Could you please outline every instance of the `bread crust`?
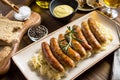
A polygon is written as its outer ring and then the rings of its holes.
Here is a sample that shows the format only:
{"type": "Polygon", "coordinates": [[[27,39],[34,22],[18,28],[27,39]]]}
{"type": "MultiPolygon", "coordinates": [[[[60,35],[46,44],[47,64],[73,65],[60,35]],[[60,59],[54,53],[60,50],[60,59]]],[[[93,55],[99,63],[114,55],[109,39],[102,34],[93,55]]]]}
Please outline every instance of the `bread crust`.
{"type": "Polygon", "coordinates": [[[8,46],[1,46],[0,49],[0,66],[2,66],[2,64],[5,64],[3,63],[5,59],[6,59],[12,50],[12,47],[8,46]]]}
{"type": "Polygon", "coordinates": [[[11,45],[13,41],[14,41],[18,40],[19,32],[23,26],[23,22],[18,21],[14,21],[7,19],[9,18],[1,17],[0,20],[0,34],[1,32],[0,37],[0,45],[11,45]]]}

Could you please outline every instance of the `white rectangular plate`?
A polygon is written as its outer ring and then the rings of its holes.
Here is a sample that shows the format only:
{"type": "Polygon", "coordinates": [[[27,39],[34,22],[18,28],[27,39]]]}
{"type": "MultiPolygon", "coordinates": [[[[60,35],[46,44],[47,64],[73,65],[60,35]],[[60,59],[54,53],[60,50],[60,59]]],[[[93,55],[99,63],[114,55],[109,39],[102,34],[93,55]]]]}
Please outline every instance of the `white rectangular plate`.
{"type": "Polygon", "coordinates": [[[41,48],[41,42],[45,41],[49,43],[50,38],[54,37],[58,38],[58,35],[61,33],[65,33],[66,29],[67,31],[67,26],[73,26],[75,24],[80,25],[82,21],[86,21],[89,17],[92,17],[93,18],[104,26],[110,29],[113,36],[113,41],[110,43],[105,51],[100,52],[94,56],[84,60],[79,63],[78,64],[76,68],[71,69],[67,75],[64,79],[65,80],[69,80],[74,79],[81,74],[91,67],[98,62],[108,55],[113,51],[119,47],[119,41],[116,29],[116,26],[114,22],[113,22],[109,19],[105,17],[99,13],[95,11],[94,11],[90,13],[89,13],[86,15],[68,24],[53,32],[47,36],[43,39],[39,40],[38,41],[33,43],[30,45],[19,51],[18,51],[16,55],[12,57],[13,60],[18,67],[26,78],[29,80],[43,80],[43,78],[41,76],[37,75],[37,73],[36,72],[31,70],[28,64],[28,62],[31,58],[36,52],[37,51],[41,48]]]}

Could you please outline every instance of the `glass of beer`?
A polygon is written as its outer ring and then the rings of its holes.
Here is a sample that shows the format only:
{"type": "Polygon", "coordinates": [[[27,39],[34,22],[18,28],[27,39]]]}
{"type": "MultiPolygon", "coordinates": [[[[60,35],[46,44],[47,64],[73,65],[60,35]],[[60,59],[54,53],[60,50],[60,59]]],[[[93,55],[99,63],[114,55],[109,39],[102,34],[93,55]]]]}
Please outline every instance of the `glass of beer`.
{"type": "Polygon", "coordinates": [[[42,8],[47,9],[48,9],[49,5],[49,4],[51,0],[36,0],[36,4],[42,8]]]}
{"type": "Polygon", "coordinates": [[[120,0],[102,0],[104,4],[106,7],[107,8],[102,9],[103,12],[112,19],[116,18],[118,15],[118,14],[117,10],[114,9],[120,7],[120,0]]]}

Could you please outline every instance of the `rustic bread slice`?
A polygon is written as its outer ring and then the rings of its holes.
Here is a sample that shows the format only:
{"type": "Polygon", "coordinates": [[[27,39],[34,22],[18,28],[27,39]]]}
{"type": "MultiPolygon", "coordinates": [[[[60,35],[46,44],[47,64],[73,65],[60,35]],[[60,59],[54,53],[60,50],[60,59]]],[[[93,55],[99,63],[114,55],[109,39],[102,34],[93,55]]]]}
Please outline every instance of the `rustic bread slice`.
{"type": "Polygon", "coordinates": [[[12,50],[12,47],[8,46],[0,46],[0,65],[1,67],[3,63],[6,58],[7,56],[8,58],[8,56],[12,50]]]}
{"type": "Polygon", "coordinates": [[[15,21],[10,20],[3,17],[3,18],[0,19],[0,45],[11,45],[13,41],[18,40],[19,32],[19,31],[23,26],[23,22],[15,21]]]}

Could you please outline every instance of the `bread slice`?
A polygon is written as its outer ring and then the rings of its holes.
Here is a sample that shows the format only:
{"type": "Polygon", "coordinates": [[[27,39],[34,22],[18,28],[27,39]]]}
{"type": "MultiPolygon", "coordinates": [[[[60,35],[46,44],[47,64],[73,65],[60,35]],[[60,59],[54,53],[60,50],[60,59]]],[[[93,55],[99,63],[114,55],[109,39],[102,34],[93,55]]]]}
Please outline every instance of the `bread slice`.
{"type": "Polygon", "coordinates": [[[3,17],[1,18],[0,19],[0,45],[11,45],[13,41],[14,41],[18,40],[19,32],[19,31],[23,26],[23,22],[17,21],[13,21],[3,17]]]}
{"type": "Polygon", "coordinates": [[[1,67],[4,61],[8,56],[12,50],[12,47],[8,46],[0,46],[0,65],[1,67]]]}

